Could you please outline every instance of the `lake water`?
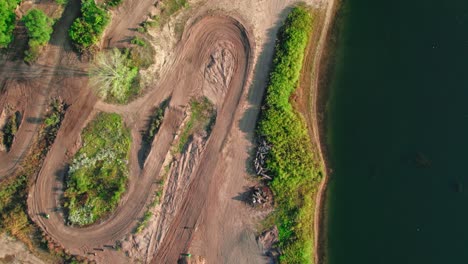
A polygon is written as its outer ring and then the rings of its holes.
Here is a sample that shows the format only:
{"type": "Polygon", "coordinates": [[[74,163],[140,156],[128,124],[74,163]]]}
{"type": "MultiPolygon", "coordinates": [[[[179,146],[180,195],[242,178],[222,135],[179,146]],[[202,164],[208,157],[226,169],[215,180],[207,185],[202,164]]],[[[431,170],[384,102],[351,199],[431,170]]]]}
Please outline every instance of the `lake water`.
{"type": "Polygon", "coordinates": [[[329,264],[374,264],[383,263],[402,264],[435,263],[439,264],[468,263],[468,0],[410,0],[377,1],[373,0],[349,0],[344,2],[340,15],[339,38],[328,110],[328,138],[331,166],[334,172],[328,189],[327,214],[327,256],[329,264]]]}

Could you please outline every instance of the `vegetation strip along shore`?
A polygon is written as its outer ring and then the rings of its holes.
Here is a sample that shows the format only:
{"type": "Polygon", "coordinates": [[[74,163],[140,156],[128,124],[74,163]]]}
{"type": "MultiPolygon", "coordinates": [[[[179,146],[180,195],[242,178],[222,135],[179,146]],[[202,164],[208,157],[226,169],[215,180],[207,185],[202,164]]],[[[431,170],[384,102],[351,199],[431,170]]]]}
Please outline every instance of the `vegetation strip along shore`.
{"type": "Polygon", "coordinates": [[[303,62],[305,49],[312,31],[313,18],[307,7],[302,5],[294,8],[288,16],[283,26],[278,33],[278,42],[276,48],[265,99],[264,106],[258,128],[258,135],[264,138],[273,146],[268,156],[267,163],[267,168],[273,177],[270,187],[274,193],[277,209],[273,216],[279,229],[279,246],[282,252],[280,261],[290,263],[310,263],[313,258],[313,228],[314,204],[313,199],[317,184],[322,176],[321,169],[314,165],[311,143],[303,117],[293,109],[290,98],[297,86],[303,62]]]}

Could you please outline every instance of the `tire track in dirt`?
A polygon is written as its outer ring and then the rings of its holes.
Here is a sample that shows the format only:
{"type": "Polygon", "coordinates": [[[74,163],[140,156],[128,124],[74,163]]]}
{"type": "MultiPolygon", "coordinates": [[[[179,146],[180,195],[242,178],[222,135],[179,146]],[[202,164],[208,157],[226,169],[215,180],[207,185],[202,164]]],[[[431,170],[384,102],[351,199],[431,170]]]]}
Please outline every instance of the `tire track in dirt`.
{"type": "Polygon", "coordinates": [[[145,206],[155,189],[155,183],[167,153],[170,149],[174,136],[179,129],[184,118],[184,109],[191,97],[203,89],[203,70],[209,61],[214,45],[220,41],[231,42],[233,49],[229,51],[235,56],[234,73],[222,107],[218,111],[218,117],[202,160],[195,173],[194,180],[184,201],[182,208],[161,248],[169,247],[163,258],[174,259],[176,250],[172,246],[179,237],[179,231],[176,226],[181,222],[196,221],[205,199],[203,190],[209,186],[210,179],[213,175],[213,168],[219,159],[227,135],[232,125],[234,115],[245,85],[245,79],[250,70],[251,45],[247,32],[239,22],[227,16],[210,15],[201,18],[186,31],[176,52],[177,56],[167,76],[145,96],[126,106],[114,106],[102,103],[95,104],[95,99],[92,95],[86,95],[90,98],[74,105],[67,113],[62,126],[31,191],[28,200],[30,214],[34,221],[56,241],[73,254],[85,255],[87,250],[112,244],[132,231],[145,210],[145,206]],[[109,218],[89,227],[83,228],[76,228],[65,225],[62,212],[53,210],[60,207],[60,200],[63,190],[63,179],[66,170],[67,152],[78,149],[80,132],[96,111],[109,111],[121,113],[132,132],[132,140],[129,183],[127,190],[115,212],[109,218]],[[138,163],[138,152],[141,139],[140,131],[145,125],[153,108],[169,96],[171,94],[171,100],[161,128],[153,142],[151,150],[142,169],[138,163]],[[39,215],[45,212],[50,213],[50,219],[46,220],[39,215]],[[82,109],[91,109],[94,105],[94,111],[82,111],[82,109]],[[196,204],[186,203],[194,200],[196,204]]]}
{"type": "Polygon", "coordinates": [[[235,114],[239,104],[242,93],[246,85],[246,81],[251,69],[252,46],[249,33],[239,22],[228,17],[213,17],[208,25],[200,22],[191,29],[188,34],[204,41],[198,45],[215,47],[215,42],[227,41],[232,44],[231,52],[235,60],[234,72],[223,102],[219,104],[217,120],[198,166],[195,170],[186,195],[181,202],[180,209],[172,221],[166,235],[157,249],[152,263],[176,263],[182,253],[186,251],[192,238],[192,230],[196,229],[198,220],[206,202],[210,198],[208,194],[214,194],[208,191],[212,181],[215,177],[216,168],[224,157],[223,152],[227,138],[233,124],[235,114]],[[218,37],[212,41],[213,35],[218,37]]]}

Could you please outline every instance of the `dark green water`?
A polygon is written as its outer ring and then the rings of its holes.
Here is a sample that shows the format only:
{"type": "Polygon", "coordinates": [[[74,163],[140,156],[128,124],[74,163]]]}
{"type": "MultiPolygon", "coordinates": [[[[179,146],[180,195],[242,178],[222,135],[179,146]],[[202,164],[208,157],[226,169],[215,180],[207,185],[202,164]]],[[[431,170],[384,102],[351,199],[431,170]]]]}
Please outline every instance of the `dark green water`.
{"type": "Polygon", "coordinates": [[[328,113],[328,137],[332,167],[334,171],[328,191],[328,229],[327,233],[328,245],[327,256],[330,264],[424,263],[451,264],[468,263],[468,0],[395,0],[387,1],[365,0],[347,0],[341,12],[339,42],[328,113]]]}

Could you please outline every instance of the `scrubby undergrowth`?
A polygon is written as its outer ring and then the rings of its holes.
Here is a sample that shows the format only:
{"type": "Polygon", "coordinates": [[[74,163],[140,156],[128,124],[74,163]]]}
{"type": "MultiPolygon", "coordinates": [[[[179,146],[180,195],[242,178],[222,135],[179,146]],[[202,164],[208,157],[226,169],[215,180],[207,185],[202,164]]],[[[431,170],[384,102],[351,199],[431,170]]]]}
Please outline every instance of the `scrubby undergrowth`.
{"type": "Polygon", "coordinates": [[[83,145],[74,158],[70,166],[66,183],[65,198],[65,206],[68,212],[68,221],[72,224],[80,226],[85,226],[93,223],[105,215],[114,210],[118,203],[121,196],[125,191],[128,173],[127,165],[130,145],[131,141],[129,131],[124,125],[122,118],[116,114],[100,113],[84,130],[82,134],[83,145]]]}

